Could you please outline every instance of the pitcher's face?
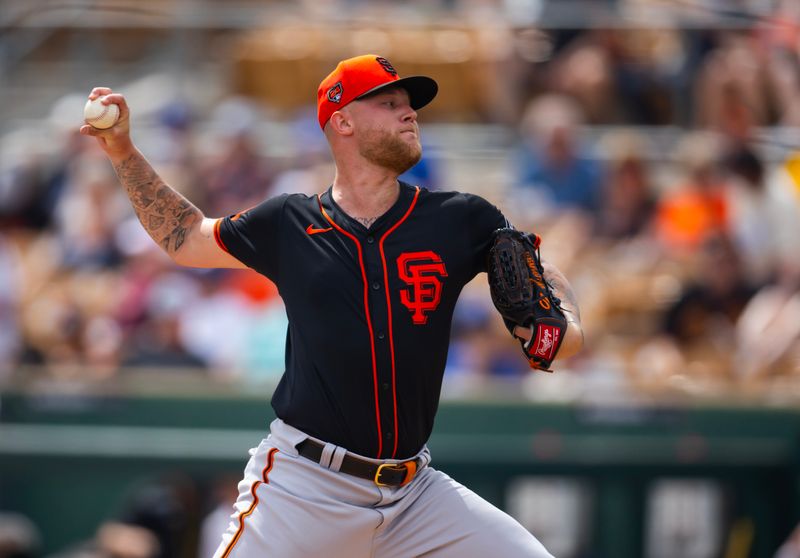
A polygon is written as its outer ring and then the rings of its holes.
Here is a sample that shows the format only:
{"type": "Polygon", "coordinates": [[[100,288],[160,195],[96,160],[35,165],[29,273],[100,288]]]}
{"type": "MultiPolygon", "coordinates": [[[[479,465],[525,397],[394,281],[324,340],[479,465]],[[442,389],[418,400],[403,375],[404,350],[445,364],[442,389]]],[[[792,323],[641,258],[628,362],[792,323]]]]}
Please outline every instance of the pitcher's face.
{"type": "Polygon", "coordinates": [[[417,114],[410,105],[408,93],[402,88],[396,87],[386,89],[368,97],[351,103],[349,107],[355,126],[355,132],[360,154],[372,163],[401,174],[413,166],[420,160],[422,152],[417,121],[417,114]]]}

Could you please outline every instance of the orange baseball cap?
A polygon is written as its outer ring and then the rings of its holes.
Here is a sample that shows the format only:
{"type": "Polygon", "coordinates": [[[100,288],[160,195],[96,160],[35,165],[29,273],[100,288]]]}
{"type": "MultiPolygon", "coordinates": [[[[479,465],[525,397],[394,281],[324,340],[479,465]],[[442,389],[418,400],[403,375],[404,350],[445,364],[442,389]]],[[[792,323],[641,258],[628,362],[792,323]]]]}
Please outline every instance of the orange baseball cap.
{"type": "Polygon", "coordinates": [[[344,60],[320,83],[318,90],[318,121],[323,129],[333,113],[355,100],[389,86],[400,86],[408,92],[412,108],[416,110],[425,106],[436,96],[438,89],[436,81],[426,76],[412,76],[401,79],[397,72],[387,59],[373,54],[367,54],[344,60]]]}

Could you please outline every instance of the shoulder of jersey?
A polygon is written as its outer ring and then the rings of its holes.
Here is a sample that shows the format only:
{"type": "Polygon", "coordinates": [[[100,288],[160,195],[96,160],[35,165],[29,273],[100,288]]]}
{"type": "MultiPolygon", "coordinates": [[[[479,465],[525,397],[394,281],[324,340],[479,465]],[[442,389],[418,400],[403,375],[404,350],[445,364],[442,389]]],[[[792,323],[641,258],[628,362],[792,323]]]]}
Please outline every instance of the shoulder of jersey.
{"type": "Polygon", "coordinates": [[[473,194],[456,191],[431,191],[421,187],[420,198],[432,202],[442,205],[447,204],[447,205],[463,203],[467,202],[471,197],[478,197],[473,194]]]}
{"type": "Polygon", "coordinates": [[[308,201],[317,201],[317,194],[295,193],[289,193],[285,194],[289,200],[301,202],[308,201]]]}
{"type": "Polygon", "coordinates": [[[285,207],[291,207],[298,208],[302,207],[316,209],[318,208],[318,198],[317,194],[295,193],[282,194],[285,196],[285,207]]]}

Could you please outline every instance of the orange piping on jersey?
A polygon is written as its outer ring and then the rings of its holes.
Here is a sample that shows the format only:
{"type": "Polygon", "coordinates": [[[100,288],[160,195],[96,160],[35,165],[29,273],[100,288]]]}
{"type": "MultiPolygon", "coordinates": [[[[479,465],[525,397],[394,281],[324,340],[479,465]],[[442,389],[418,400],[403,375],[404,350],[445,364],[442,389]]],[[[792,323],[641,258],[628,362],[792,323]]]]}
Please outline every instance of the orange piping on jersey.
{"type": "Polygon", "coordinates": [[[402,223],[406,220],[414,208],[420,192],[420,188],[416,186],[416,192],[408,210],[397,223],[394,224],[381,238],[379,242],[379,249],[383,268],[387,303],[390,350],[392,365],[392,389],[393,401],[394,423],[394,446],[391,458],[394,459],[396,455],[398,443],[398,420],[396,390],[396,375],[395,352],[393,340],[392,310],[390,297],[390,293],[387,268],[385,255],[383,247],[385,239],[402,223]]]}
{"type": "Polygon", "coordinates": [[[321,197],[318,193],[318,201],[321,212],[325,219],[338,231],[353,240],[357,248],[364,289],[364,299],[365,315],[369,331],[372,360],[376,422],[378,437],[378,450],[376,458],[380,458],[383,449],[382,444],[381,416],[380,411],[378,385],[376,352],[373,329],[369,312],[368,296],[369,294],[365,267],[364,265],[361,245],[357,238],[343,229],[337,224],[333,220],[327,213],[324,208],[321,201],[321,197]]]}
{"type": "Polygon", "coordinates": [[[221,238],[220,229],[222,219],[218,219],[214,224],[213,230],[214,238],[217,244],[221,249],[227,253],[229,253],[229,251],[225,245],[221,238]]]}
{"type": "Polygon", "coordinates": [[[260,479],[253,483],[250,491],[253,497],[253,501],[249,508],[239,515],[239,527],[236,533],[227,547],[221,558],[229,558],[231,552],[240,539],[244,531],[245,524],[244,520],[252,514],[259,502],[257,491],[258,487],[262,484],[269,484],[268,475],[273,467],[275,454],[279,451],[278,448],[272,448],[267,455],[267,460],[260,479]]]}

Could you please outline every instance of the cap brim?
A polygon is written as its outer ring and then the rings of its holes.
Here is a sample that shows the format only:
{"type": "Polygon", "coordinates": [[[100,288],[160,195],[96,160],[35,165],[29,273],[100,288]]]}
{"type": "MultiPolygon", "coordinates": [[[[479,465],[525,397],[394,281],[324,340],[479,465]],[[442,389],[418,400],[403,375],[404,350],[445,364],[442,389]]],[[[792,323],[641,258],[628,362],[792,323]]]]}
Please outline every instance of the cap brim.
{"type": "Polygon", "coordinates": [[[414,110],[420,109],[428,104],[434,99],[438,92],[438,85],[436,81],[429,77],[425,76],[410,76],[382,84],[358,96],[355,100],[358,100],[388,88],[395,87],[400,87],[404,89],[408,92],[411,106],[414,110]]]}

